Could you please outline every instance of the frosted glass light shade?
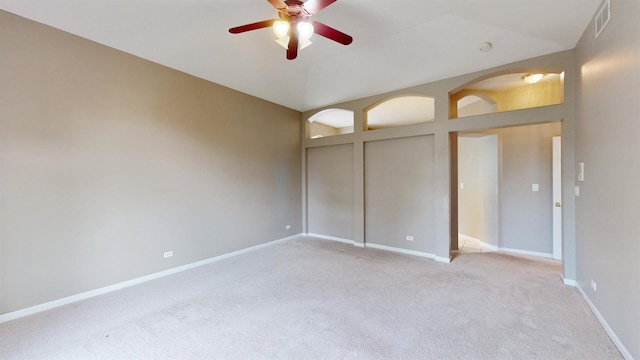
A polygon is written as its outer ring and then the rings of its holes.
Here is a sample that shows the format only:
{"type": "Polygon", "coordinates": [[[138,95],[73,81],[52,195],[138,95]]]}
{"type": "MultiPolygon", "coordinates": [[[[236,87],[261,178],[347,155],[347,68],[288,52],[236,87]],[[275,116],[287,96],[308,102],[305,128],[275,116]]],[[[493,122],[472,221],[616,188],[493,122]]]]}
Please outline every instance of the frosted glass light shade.
{"type": "Polygon", "coordinates": [[[314,32],[314,28],[312,24],[307,22],[299,22],[297,25],[298,34],[300,39],[307,39],[307,40],[312,36],[314,32]]]}
{"type": "Polygon", "coordinates": [[[280,20],[274,22],[273,26],[273,30],[276,36],[280,38],[281,37],[287,36],[289,31],[290,26],[289,22],[280,20]]]}

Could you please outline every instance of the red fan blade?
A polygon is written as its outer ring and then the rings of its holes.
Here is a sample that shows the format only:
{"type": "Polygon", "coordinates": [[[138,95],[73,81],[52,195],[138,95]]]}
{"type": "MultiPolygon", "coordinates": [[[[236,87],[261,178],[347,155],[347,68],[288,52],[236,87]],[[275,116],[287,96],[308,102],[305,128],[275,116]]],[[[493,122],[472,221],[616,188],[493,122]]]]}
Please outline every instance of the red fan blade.
{"type": "Polygon", "coordinates": [[[284,1],[282,0],[268,0],[271,4],[271,5],[277,9],[281,9],[286,8],[286,5],[284,1]]]}
{"type": "Polygon", "coordinates": [[[348,35],[317,21],[310,21],[314,27],[314,32],[319,35],[340,43],[344,45],[348,45],[352,43],[353,39],[352,37],[348,35]]]}
{"type": "Polygon", "coordinates": [[[297,57],[298,47],[298,39],[297,34],[292,34],[289,41],[288,45],[287,54],[287,58],[288,60],[292,60],[296,58],[297,57]]]}
{"type": "Polygon", "coordinates": [[[315,14],[321,10],[338,0],[309,0],[305,2],[303,6],[306,11],[311,15],[315,14]]]}
{"type": "Polygon", "coordinates": [[[230,34],[231,33],[236,34],[248,31],[264,28],[272,26],[275,21],[275,20],[272,19],[244,25],[236,27],[229,29],[230,34]]]}

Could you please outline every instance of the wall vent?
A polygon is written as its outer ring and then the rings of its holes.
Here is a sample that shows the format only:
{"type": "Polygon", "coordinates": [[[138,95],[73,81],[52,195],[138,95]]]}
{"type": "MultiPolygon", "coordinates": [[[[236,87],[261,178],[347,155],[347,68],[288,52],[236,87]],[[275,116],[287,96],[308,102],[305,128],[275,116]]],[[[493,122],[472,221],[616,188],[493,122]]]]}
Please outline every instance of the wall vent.
{"type": "Polygon", "coordinates": [[[610,0],[606,0],[601,8],[598,12],[595,18],[595,37],[597,38],[611,19],[611,13],[610,0]]]}

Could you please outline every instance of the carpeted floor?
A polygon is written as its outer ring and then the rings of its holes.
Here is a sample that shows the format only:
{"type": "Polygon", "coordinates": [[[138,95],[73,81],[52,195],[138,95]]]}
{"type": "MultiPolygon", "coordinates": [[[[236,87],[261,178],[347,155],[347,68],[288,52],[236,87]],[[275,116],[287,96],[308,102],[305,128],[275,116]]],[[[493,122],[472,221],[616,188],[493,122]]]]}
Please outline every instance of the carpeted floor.
{"type": "Polygon", "coordinates": [[[560,264],[555,261],[495,252],[458,255],[452,264],[443,264],[427,259],[372,249],[363,249],[341,243],[303,237],[195,269],[0,325],[0,358],[5,359],[169,359],[537,359],[622,359],[620,354],[574,288],[563,285],[560,280],[560,264]]]}

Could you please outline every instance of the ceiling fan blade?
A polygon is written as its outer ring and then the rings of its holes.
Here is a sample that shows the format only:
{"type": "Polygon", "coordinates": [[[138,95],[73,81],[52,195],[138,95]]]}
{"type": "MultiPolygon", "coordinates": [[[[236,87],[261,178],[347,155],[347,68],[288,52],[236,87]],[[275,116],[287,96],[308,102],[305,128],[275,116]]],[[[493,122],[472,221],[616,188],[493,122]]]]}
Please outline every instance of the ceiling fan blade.
{"type": "Polygon", "coordinates": [[[303,6],[306,11],[311,15],[315,14],[321,10],[338,0],[309,0],[305,2],[303,6]]]}
{"type": "Polygon", "coordinates": [[[286,7],[286,5],[284,1],[282,0],[268,0],[274,8],[279,9],[287,8],[286,7]]]}
{"type": "Polygon", "coordinates": [[[298,39],[297,34],[292,34],[292,35],[289,40],[287,52],[287,58],[288,60],[292,60],[296,58],[297,57],[298,47],[298,39]]]}
{"type": "Polygon", "coordinates": [[[324,24],[316,21],[310,21],[314,27],[314,32],[319,35],[340,43],[344,45],[348,45],[352,43],[353,39],[352,37],[346,34],[324,24]]]}
{"type": "Polygon", "coordinates": [[[229,33],[236,34],[248,31],[264,28],[272,26],[275,21],[274,19],[270,19],[272,20],[267,20],[240,26],[229,29],[229,33]]]}

